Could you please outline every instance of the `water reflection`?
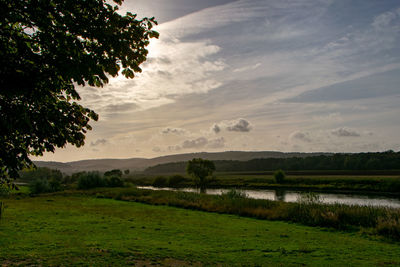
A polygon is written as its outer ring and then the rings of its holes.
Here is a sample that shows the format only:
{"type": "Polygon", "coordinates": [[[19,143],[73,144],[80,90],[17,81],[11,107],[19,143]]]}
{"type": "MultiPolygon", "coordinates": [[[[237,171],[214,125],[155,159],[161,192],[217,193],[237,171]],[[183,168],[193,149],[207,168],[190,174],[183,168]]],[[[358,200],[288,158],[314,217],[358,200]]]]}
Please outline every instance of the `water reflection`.
{"type": "MultiPolygon", "coordinates": [[[[382,206],[389,207],[400,208],[400,199],[382,196],[373,195],[345,194],[323,193],[317,193],[322,203],[337,203],[350,205],[375,206],[382,206]]],[[[242,190],[248,197],[256,199],[260,199],[275,200],[289,202],[296,202],[300,196],[302,192],[298,191],[282,190],[247,190],[242,190]]],[[[158,188],[150,186],[140,186],[137,188],[156,190],[169,190],[174,191],[195,192],[199,193],[199,190],[194,188],[182,188],[178,189],[174,188],[158,188]]],[[[229,189],[207,189],[205,193],[213,195],[218,195],[225,193],[229,191],[229,189]]]]}
{"type": "Polygon", "coordinates": [[[285,201],[285,192],[286,194],[285,190],[277,189],[279,190],[273,190],[275,194],[275,198],[274,199],[278,201],[285,201]]]}

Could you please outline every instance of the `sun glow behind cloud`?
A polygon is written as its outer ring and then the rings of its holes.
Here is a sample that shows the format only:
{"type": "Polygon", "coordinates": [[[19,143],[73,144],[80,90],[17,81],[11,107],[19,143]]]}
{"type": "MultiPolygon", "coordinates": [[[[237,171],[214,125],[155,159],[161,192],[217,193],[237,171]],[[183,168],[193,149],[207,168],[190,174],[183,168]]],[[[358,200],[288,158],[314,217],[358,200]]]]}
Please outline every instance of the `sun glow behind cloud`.
{"type": "MultiPolygon", "coordinates": [[[[143,71],[132,80],[119,77],[111,79],[109,84],[103,88],[78,88],[84,103],[100,113],[100,121],[94,124],[94,131],[88,135],[88,143],[105,140],[95,148],[115,157],[152,156],[174,152],[234,150],[331,151],[352,151],[400,149],[395,133],[400,131],[399,111],[400,78],[400,8],[398,2],[389,0],[384,2],[364,0],[360,1],[298,0],[240,0],[200,10],[163,23],[156,28],[160,33],[160,39],[150,41],[148,60],[142,66],[143,71]],[[250,123],[249,131],[228,131],[227,126],[242,119],[250,123]],[[163,129],[181,129],[180,134],[162,134],[163,129]],[[346,138],[342,137],[347,133],[352,133],[346,138]],[[118,147],[125,152],[119,154],[118,147]]],[[[85,157],[103,157],[99,152],[93,153],[87,145],[85,157]]]]}

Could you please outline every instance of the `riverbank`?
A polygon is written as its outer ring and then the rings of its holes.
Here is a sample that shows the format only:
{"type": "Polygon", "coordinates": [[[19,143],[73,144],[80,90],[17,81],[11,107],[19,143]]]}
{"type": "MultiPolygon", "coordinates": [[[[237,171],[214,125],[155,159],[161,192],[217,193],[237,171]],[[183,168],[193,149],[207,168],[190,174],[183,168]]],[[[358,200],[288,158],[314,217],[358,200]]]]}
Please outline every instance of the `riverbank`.
{"type": "MultiPolygon", "coordinates": [[[[277,189],[236,189],[245,194],[248,198],[271,200],[290,202],[297,202],[303,195],[312,194],[316,195],[322,204],[332,204],[336,203],[349,205],[372,206],[378,206],[396,208],[400,208],[400,197],[376,194],[353,193],[344,194],[340,192],[337,193],[331,192],[308,191],[277,189]]],[[[139,186],[136,188],[143,189],[158,190],[179,191],[200,193],[198,188],[176,188],[145,186],[139,186]]],[[[203,193],[214,195],[220,195],[228,192],[233,189],[221,188],[209,188],[203,193]]]]}
{"type": "MultiPolygon", "coordinates": [[[[122,198],[135,194],[143,199],[156,199],[148,190],[116,189],[93,190],[85,192],[74,191],[31,197],[24,195],[4,199],[6,206],[4,216],[0,223],[0,262],[5,266],[26,265],[61,266],[59,265],[124,266],[130,265],[137,266],[272,266],[329,266],[333,264],[341,266],[375,266],[400,264],[400,244],[388,242],[378,237],[369,235],[362,231],[345,232],[341,231],[333,231],[328,228],[309,227],[285,222],[262,220],[172,207],[101,198],[107,195],[122,198]]],[[[187,199],[196,198],[197,194],[183,194],[187,199]]]]}
{"type": "Polygon", "coordinates": [[[306,191],[331,192],[348,194],[357,193],[361,193],[368,195],[377,195],[400,196],[400,175],[362,175],[346,174],[323,174],[314,173],[308,174],[299,172],[298,174],[287,175],[283,183],[277,183],[272,175],[267,176],[255,173],[251,174],[235,174],[223,173],[216,176],[215,183],[213,182],[211,186],[231,187],[255,189],[276,189],[306,191]]]}
{"type": "MultiPolygon", "coordinates": [[[[338,174],[336,173],[326,174],[299,172],[287,176],[283,183],[276,183],[272,174],[256,172],[251,173],[216,173],[209,183],[208,188],[221,188],[228,189],[232,188],[251,189],[291,190],[296,191],[330,192],[330,193],[376,195],[400,197],[400,175],[376,175],[378,174],[370,175],[338,174]]],[[[126,180],[136,185],[143,186],[170,187],[176,188],[191,187],[195,186],[193,180],[183,174],[175,175],[159,175],[151,176],[147,175],[131,176],[126,178],[126,180]]]]}

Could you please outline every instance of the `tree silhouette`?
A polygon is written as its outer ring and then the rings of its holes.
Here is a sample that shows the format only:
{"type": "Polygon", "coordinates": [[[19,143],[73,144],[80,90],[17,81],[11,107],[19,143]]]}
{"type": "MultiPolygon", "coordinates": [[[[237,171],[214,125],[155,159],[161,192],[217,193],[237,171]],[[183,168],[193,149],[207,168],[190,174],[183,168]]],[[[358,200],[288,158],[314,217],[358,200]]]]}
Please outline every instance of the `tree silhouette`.
{"type": "Polygon", "coordinates": [[[212,161],[199,158],[195,158],[187,162],[187,173],[195,178],[196,185],[200,188],[200,192],[205,192],[208,181],[210,181],[206,178],[212,175],[212,174],[215,170],[216,169],[214,164],[212,161]]]}
{"type": "Polygon", "coordinates": [[[18,171],[32,165],[29,155],[43,155],[44,151],[54,152],[55,147],[63,147],[68,143],[78,147],[84,145],[85,134],[90,129],[89,120],[98,120],[98,115],[93,111],[78,104],[80,97],[75,88],[75,84],[101,87],[108,82],[108,76],[116,76],[120,73],[127,78],[133,78],[135,72],[141,72],[139,65],[146,60],[147,52],[146,47],[151,39],[159,34],[151,29],[155,23],[154,18],[137,20],[136,15],[129,13],[123,16],[117,13],[118,5],[122,4],[122,0],[113,0],[117,5],[111,5],[107,0],[87,0],[83,1],[61,0],[20,0],[16,1],[0,0],[0,74],[0,183],[12,184],[12,177],[18,177],[18,171]]]}

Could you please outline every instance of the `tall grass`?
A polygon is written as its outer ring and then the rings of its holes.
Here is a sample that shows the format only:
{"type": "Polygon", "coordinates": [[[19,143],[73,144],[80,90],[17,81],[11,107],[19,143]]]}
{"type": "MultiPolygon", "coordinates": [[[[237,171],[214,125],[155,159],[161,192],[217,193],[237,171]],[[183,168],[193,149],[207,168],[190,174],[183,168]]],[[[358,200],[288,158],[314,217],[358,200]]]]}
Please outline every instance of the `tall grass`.
{"type": "Polygon", "coordinates": [[[4,209],[4,205],[2,201],[0,201],[0,220],[1,220],[4,209]]]}
{"type": "Polygon", "coordinates": [[[265,200],[248,198],[242,191],[233,190],[221,195],[211,195],[182,192],[142,190],[134,188],[124,188],[122,189],[96,189],[96,191],[88,191],[100,197],[114,198],[120,200],[141,202],[150,204],[161,205],[166,205],[190,209],[233,214],[261,219],[289,221],[312,226],[329,227],[344,230],[367,228],[376,234],[400,241],[400,209],[380,207],[337,204],[323,204],[315,197],[311,195],[305,195],[296,203],[291,203],[280,201],[265,200]]]}

